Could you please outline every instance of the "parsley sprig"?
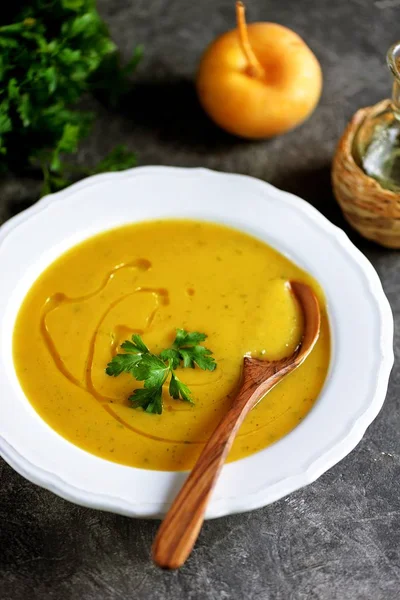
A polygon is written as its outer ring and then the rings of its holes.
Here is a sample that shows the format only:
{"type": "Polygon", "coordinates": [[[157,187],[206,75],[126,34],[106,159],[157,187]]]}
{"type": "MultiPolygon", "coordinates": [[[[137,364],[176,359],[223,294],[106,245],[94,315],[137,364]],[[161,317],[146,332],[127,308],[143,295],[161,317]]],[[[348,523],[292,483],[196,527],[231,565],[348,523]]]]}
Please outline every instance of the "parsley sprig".
{"type": "Polygon", "coordinates": [[[207,339],[206,334],[195,332],[188,332],[183,329],[177,329],[175,339],[171,347],[164,350],[158,355],[152,353],[138,334],[134,334],[130,340],[126,340],[120,347],[125,351],[116,355],[108,364],[106,370],[107,375],[116,377],[123,373],[130,373],[136,380],[144,382],[144,387],[134,390],[129,399],[133,408],[141,408],[149,413],[162,414],[162,389],[169,376],[169,393],[172,398],[188,402],[193,404],[191,390],[178,377],[175,371],[179,366],[194,368],[198,367],[204,370],[213,371],[217,366],[210,350],[199,344],[207,339]]]}
{"type": "Polygon", "coordinates": [[[37,168],[42,170],[44,181],[42,195],[61,189],[80,177],[105,170],[119,170],[136,165],[135,155],[123,146],[116,147],[95,169],[82,169],[65,161],[65,155],[76,153],[80,143],[89,133],[96,114],[82,109],[81,101],[89,92],[109,104],[114,104],[129,88],[128,76],[134,71],[142,55],[142,47],[137,47],[127,65],[123,68],[118,50],[96,8],[95,0],[32,0],[28,2],[10,2],[1,7],[0,23],[0,172],[21,171],[37,168]]]}

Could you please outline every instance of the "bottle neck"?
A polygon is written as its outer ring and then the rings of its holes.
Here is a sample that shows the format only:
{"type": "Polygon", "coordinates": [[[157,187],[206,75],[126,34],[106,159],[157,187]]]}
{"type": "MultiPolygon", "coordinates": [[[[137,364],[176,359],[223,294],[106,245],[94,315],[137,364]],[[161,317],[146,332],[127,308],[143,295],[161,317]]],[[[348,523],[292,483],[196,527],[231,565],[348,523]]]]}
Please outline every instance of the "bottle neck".
{"type": "Polygon", "coordinates": [[[396,118],[400,120],[400,42],[396,42],[389,50],[387,54],[387,62],[390,69],[394,78],[392,93],[392,102],[393,110],[395,114],[396,118]]]}
{"type": "Polygon", "coordinates": [[[396,118],[400,120],[400,83],[399,81],[395,80],[393,84],[392,93],[392,102],[393,110],[395,114],[396,118]]]}

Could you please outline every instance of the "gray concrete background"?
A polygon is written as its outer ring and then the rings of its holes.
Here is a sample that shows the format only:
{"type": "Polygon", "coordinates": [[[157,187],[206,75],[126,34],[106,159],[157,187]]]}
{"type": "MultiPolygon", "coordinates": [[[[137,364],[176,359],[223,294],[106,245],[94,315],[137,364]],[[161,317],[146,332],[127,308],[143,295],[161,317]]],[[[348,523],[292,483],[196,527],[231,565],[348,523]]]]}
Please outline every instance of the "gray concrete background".
{"type": "MultiPolygon", "coordinates": [[[[5,600],[84,600],[167,599],[182,600],[397,600],[400,596],[400,370],[395,366],[385,406],[355,451],[312,485],[266,508],[206,523],[191,559],[179,572],[169,573],[157,570],[150,562],[150,545],[158,524],[140,521],[77,507],[29,483],[0,461],[0,599],[5,600]]],[[[349,117],[360,106],[370,104],[388,95],[391,82],[383,60],[388,46],[399,38],[400,0],[316,0],[247,1],[250,20],[273,20],[290,27],[302,35],[321,60],[325,78],[323,97],[312,118],[298,130],[268,142],[250,143],[237,140],[217,130],[200,111],[192,87],[193,74],[205,44],[234,24],[233,0],[135,0],[100,0],[98,5],[125,57],[134,43],[145,43],[145,57],[137,74],[137,85],[123,111],[112,113],[99,106],[100,119],[93,135],[81,151],[79,161],[94,162],[116,143],[123,142],[138,151],[140,163],[200,166],[253,175],[304,197],[337,224],[348,231],[332,196],[329,171],[335,144],[349,117]]],[[[349,231],[354,242],[374,264],[382,280],[398,325],[400,316],[399,254],[371,245],[349,231]]],[[[31,203],[37,190],[36,181],[9,178],[0,185],[0,220],[5,220],[31,203]]],[[[397,326],[395,348],[399,353],[399,335],[397,326]]]]}

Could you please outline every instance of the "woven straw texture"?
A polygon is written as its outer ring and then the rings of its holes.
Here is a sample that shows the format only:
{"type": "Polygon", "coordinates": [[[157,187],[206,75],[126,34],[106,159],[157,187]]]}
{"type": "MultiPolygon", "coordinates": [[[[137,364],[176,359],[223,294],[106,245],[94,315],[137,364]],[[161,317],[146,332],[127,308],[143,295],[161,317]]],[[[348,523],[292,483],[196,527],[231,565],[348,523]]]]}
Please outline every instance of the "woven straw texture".
{"type": "Polygon", "coordinates": [[[374,106],[361,109],[356,112],[343,134],[339,142],[333,162],[332,171],[332,180],[334,193],[348,222],[363,236],[384,246],[392,248],[400,248],[400,194],[382,188],[377,181],[367,176],[358,166],[353,159],[352,148],[354,136],[359,126],[369,112],[382,110],[389,105],[390,100],[385,100],[374,106]]]}

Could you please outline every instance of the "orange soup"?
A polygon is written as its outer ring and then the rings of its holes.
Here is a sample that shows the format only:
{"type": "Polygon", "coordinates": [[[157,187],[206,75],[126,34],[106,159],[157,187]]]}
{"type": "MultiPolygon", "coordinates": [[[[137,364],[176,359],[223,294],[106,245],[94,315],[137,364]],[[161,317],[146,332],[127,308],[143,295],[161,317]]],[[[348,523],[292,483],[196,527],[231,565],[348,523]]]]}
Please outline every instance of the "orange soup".
{"type": "Polygon", "coordinates": [[[328,369],[330,353],[330,336],[324,296],[317,282],[291,261],[264,243],[239,231],[211,223],[179,220],[169,220],[127,225],[90,238],[63,254],[41,274],[27,295],[18,314],[13,341],[14,363],[21,386],[37,412],[58,433],[77,446],[105,459],[136,467],[165,470],[183,470],[192,467],[204,444],[229,406],[239,385],[243,358],[247,352],[256,357],[274,360],[291,354],[300,342],[302,333],[302,316],[286,282],[293,279],[309,284],[317,294],[322,312],[321,334],[315,348],[305,363],[273,389],[250,413],[242,426],[229,456],[231,461],[247,456],[266,447],[291,431],[309,412],[321,391],[328,369]],[[163,411],[160,415],[133,408],[128,398],[134,389],[144,385],[126,372],[115,378],[105,374],[106,365],[120,349],[120,344],[138,332],[153,353],[171,345],[177,328],[206,333],[205,345],[212,350],[217,366],[213,372],[181,367],[176,372],[192,391],[194,404],[170,398],[167,383],[163,389],[163,411]]]}

